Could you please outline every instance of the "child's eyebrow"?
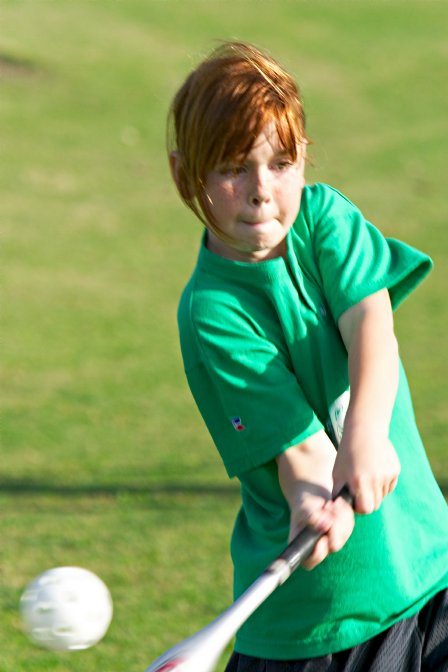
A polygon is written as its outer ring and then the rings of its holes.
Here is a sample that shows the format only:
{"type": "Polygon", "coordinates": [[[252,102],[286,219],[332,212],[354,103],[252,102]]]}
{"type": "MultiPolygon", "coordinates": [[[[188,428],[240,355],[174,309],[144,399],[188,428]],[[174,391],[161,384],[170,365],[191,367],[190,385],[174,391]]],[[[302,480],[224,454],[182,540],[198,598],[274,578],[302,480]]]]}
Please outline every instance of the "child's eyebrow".
{"type": "Polygon", "coordinates": [[[282,149],[277,152],[275,152],[275,157],[280,158],[292,158],[292,153],[290,150],[286,149],[282,149]]]}
{"type": "MultiPolygon", "coordinates": [[[[273,159],[290,158],[294,157],[292,151],[286,148],[281,147],[277,149],[273,148],[272,157],[273,159]]],[[[236,160],[242,163],[247,161],[251,161],[250,153],[244,157],[243,157],[236,160]]]]}
{"type": "Polygon", "coordinates": [[[293,161],[294,159],[293,153],[290,150],[286,149],[279,149],[278,151],[274,151],[270,160],[275,161],[288,160],[293,161]]]}

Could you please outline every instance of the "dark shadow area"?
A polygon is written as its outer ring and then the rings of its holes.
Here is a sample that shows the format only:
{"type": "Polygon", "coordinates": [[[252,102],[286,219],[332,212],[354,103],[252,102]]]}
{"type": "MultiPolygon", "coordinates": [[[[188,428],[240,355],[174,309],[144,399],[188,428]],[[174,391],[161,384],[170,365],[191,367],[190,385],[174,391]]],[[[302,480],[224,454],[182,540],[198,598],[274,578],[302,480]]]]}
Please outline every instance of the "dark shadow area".
{"type": "Polygon", "coordinates": [[[34,63],[27,59],[21,58],[4,52],[0,52],[0,79],[6,79],[30,77],[41,73],[41,69],[34,63]]]}
{"type": "Polygon", "coordinates": [[[0,483],[0,493],[15,495],[37,495],[80,496],[109,496],[130,495],[179,494],[204,495],[216,495],[222,497],[233,497],[239,493],[239,486],[237,482],[227,484],[177,482],[149,483],[145,485],[131,485],[119,483],[103,484],[77,484],[46,482],[23,479],[2,479],[0,483]]]}
{"type": "MultiPolygon", "coordinates": [[[[35,494],[64,496],[117,496],[126,494],[133,495],[176,494],[207,495],[215,495],[223,497],[233,497],[239,494],[240,490],[238,482],[233,481],[228,484],[174,482],[152,483],[145,485],[134,485],[118,483],[104,484],[73,484],[36,481],[24,479],[2,479],[0,483],[0,494],[18,495],[35,494]]],[[[438,484],[444,496],[448,499],[448,481],[442,481],[438,484]]]]}

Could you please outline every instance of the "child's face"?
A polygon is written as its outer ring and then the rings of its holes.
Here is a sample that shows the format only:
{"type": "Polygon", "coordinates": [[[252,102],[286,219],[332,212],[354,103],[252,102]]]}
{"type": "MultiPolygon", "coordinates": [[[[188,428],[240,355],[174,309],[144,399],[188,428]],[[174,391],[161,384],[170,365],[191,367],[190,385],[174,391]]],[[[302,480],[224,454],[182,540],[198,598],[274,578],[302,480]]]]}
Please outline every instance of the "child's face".
{"type": "Polygon", "coordinates": [[[219,166],[208,174],[205,183],[205,196],[208,209],[216,227],[226,235],[226,241],[222,240],[212,230],[208,231],[208,248],[215,253],[233,260],[255,262],[284,255],[286,251],[285,237],[293,224],[299,212],[304,179],[305,144],[299,148],[296,162],[292,161],[281,145],[275,126],[269,124],[256,140],[243,164],[219,166]]]}

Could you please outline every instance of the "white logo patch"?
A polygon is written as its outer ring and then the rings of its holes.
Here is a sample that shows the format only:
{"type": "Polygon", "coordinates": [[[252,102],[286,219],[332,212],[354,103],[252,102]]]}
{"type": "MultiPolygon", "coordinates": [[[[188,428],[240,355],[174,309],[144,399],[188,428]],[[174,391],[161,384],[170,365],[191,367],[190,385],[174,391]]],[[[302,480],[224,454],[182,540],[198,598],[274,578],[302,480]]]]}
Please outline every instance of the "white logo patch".
{"type": "Polygon", "coordinates": [[[334,401],[329,410],[330,419],[337,443],[339,444],[342,438],[345,419],[350,399],[350,393],[348,389],[334,401]]]}

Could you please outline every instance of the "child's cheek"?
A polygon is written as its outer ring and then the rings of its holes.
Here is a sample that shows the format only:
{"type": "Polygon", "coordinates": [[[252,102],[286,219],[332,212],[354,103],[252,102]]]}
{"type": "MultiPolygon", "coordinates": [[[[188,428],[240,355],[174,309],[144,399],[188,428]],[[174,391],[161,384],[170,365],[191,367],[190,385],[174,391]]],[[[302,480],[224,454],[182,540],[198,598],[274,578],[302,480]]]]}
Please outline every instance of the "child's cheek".
{"type": "Polygon", "coordinates": [[[242,190],[240,186],[234,183],[224,183],[219,190],[217,196],[218,197],[217,201],[220,205],[220,207],[230,212],[234,211],[238,206],[242,200],[242,190]]]}

